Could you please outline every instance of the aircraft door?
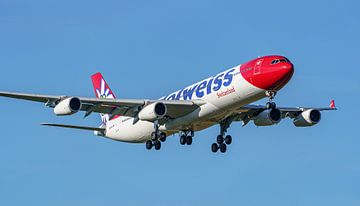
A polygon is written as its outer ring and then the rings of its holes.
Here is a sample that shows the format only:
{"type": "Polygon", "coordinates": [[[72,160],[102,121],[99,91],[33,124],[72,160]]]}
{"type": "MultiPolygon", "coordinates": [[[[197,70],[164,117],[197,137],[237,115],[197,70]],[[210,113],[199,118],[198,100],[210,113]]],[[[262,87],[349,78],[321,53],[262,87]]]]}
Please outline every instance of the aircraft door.
{"type": "Polygon", "coordinates": [[[255,62],[254,71],[254,75],[260,74],[261,72],[261,65],[263,61],[263,58],[260,59],[259,59],[255,62]]]}

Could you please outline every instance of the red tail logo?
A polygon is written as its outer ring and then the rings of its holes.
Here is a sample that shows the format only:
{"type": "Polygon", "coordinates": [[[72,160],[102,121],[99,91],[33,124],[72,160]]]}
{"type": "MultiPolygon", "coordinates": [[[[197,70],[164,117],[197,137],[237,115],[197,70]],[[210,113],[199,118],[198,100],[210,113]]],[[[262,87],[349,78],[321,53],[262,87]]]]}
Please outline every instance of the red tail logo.
{"type": "Polygon", "coordinates": [[[104,99],[114,99],[116,98],[114,94],[111,90],[110,88],[103,77],[101,73],[97,73],[91,76],[94,88],[94,91],[97,98],[104,99]]]}
{"type": "MultiPolygon", "coordinates": [[[[110,88],[103,77],[101,73],[97,73],[91,76],[95,94],[97,98],[102,99],[114,99],[116,98],[115,95],[110,88]]],[[[116,115],[114,116],[111,114],[100,114],[102,121],[103,124],[106,124],[110,119],[114,119],[120,116],[116,115]]]]}

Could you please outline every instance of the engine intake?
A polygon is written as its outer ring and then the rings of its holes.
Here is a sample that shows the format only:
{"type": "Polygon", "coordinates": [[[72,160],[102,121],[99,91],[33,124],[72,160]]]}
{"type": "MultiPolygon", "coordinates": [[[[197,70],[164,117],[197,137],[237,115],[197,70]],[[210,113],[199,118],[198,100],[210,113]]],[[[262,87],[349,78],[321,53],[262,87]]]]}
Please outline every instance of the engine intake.
{"type": "Polygon", "coordinates": [[[281,120],[281,111],[278,109],[271,109],[269,110],[265,110],[258,115],[254,118],[254,124],[257,126],[270,126],[276,124],[278,124],[281,120]]]}
{"type": "Polygon", "coordinates": [[[309,109],[305,111],[304,111],[299,115],[295,118],[294,117],[293,124],[297,127],[307,127],[315,125],[320,122],[321,118],[321,113],[319,110],[313,109],[309,109]]]}
{"type": "Polygon", "coordinates": [[[153,103],[146,106],[139,112],[138,116],[140,120],[149,121],[154,121],[160,119],[162,119],[167,113],[167,108],[165,104],[161,102],[155,102],[157,103],[153,103]]]}
{"type": "Polygon", "coordinates": [[[77,113],[79,110],[80,112],[81,106],[82,104],[80,99],[75,97],[71,97],[63,100],[56,105],[54,109],[54,113],[59,116],[71,115],[77,113]]]}

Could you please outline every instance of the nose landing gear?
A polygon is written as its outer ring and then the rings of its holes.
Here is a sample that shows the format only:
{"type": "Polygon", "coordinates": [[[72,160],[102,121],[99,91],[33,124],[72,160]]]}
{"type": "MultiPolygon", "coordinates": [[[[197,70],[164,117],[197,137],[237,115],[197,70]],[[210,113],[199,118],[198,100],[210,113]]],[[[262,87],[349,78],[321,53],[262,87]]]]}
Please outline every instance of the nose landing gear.
{"type": "Polygon", "coordinates": [[[267,91],[266,90],[265,94],[269,99],[269,100],[266,104],[266,108],[269,109],[274,109],[276,108],[276,104],[277,103],[273,102],[273,98],[274,99],[276,95],[276,91],[269,91],[271,90],[267,91]]]}
{"type": "Polygon", "coordinates": [[[267,102],[266,104],[266,108],[269,109],[275,109],[276,107],[276,103],[274,102],[267,102]]]}

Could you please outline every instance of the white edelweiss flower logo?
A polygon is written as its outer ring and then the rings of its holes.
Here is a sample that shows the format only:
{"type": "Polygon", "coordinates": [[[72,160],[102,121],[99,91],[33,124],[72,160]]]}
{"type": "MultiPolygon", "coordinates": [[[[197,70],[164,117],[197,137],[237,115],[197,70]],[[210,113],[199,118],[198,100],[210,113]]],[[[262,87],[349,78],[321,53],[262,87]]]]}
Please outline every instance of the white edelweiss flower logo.
{"type": "MultiPolygon", "coordinates": [[[[110,94],[110,89],[108,88],[106,88],[106,84],[104,79],[101,79],[100,87],[100,91],[99,89],[96,89],[96,91],[98,98],[103,99],[115,99],[115,98],[113,94],[110,94]]],[[[101,115],[102,123],[105,124],[109,121],[109,114],[99,114],[101,115]]]]}
{"type": "Polygon", "coordinates": [[[114,99],[114,98],[113,94],[110,94],[110,89],[108,88],[106,88],[105,80],[103,78],[101,81],[100,91],[99,89],[96,89],[97,94],[100,99],[114,99]]]}

